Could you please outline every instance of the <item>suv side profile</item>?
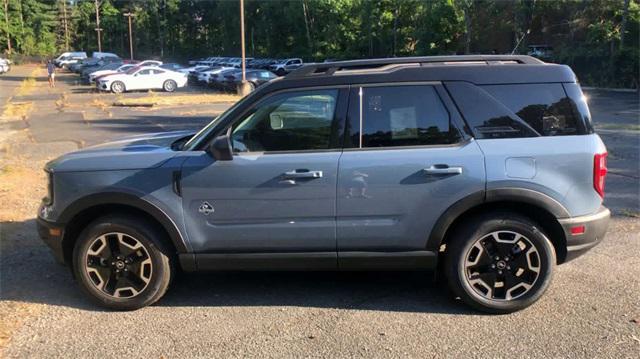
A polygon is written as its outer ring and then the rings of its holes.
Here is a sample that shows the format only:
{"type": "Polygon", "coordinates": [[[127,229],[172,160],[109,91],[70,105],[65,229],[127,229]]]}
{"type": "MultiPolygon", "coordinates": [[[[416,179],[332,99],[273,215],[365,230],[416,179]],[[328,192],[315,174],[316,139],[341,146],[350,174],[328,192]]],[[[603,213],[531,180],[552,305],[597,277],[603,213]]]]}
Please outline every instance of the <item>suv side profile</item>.
{"type": "Polygon", "coordinates": [[[64,155],[45,166],[49,177],[48,194],[38,212],[38,230],[58,260],[69,265],[80,286],[95,302],[112,309],[129,310],[152,304],[162,297],[177,269],[187,272],[234,270],[436,270],[444,275],[455,295],[478,310],[494,313],[514,312],[535,303],[549,286],[555,266],[573,259],[603,240],[611,212],[602,206],[607,150],[592,126],[586,101],[571,69],[525,56],[488,55],[399,58],[311,64],[259,88],[195,134],[186,131],[134,137],[64,155]]]}

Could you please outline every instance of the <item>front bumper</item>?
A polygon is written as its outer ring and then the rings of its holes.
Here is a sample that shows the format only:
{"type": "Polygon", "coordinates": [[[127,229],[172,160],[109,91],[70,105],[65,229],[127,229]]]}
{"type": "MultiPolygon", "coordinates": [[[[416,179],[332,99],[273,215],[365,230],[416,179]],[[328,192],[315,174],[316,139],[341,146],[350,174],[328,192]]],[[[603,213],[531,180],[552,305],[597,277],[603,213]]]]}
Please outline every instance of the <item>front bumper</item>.
{"type": "Polygon", "coordinates": [[[567,244],[567,253],[565,262],[575,259],[589,250],[601,242],[604,237],[608,227],[610,218],[610,211],[605,207],[601,207],[598,212],[590,215],[561,219],[559,221],[564,231],[567,244]]]}
{"type": "Polygon", "coordinates": [[[64,225],[53,222],[48,221],[38,217],[36,220],[36,222],[38,233],[41,239],[49,246],[53,253],[54,258],[61,264],[65,264],[63,245],[62,241],[64,232],[64,225]]]}

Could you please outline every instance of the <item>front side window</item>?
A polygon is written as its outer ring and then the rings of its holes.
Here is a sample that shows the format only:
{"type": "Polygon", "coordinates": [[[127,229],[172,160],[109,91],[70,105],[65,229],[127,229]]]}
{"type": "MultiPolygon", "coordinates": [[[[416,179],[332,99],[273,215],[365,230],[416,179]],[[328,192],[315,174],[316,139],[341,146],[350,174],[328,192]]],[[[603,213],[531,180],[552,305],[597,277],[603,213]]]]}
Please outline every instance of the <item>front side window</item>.
{"type": "Polygon", "coordinates": [[[338,94],[338,90],[332,89],[330,90],[313,90],[287,93],[276,95],[257,105],[240,121],[233,126],[232,135],[232,144],[234,152],[259,152],[282,151],[323,150],[332,148],[336,142],[331,140],[335,137],[334,125],[335,111],[338,94]]]}
{"type": "Polygon", "coordinates": [[[410,146],[439,145],[455,143],[459,141],[460,135],[456,128],[451,124],[450,116],[433,86],[427,85],[410,85],[406,86],[370,87],[362,87],[356,101],[351,101],[350,114],[350,135],[348,139],[352,147],[387,147],[410,146]]]}

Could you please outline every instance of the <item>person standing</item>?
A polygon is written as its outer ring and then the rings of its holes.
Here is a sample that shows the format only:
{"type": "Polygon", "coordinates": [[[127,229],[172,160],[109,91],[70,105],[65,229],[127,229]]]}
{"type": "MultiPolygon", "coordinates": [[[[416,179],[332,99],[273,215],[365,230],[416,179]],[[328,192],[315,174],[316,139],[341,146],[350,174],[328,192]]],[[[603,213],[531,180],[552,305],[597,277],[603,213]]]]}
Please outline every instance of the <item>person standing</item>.
{"type": "Polygon", "coordinates": [[[48,80],[50,89],[55,87],[55,67],[52,61],[48,59],[47,64],[48,80]]]}

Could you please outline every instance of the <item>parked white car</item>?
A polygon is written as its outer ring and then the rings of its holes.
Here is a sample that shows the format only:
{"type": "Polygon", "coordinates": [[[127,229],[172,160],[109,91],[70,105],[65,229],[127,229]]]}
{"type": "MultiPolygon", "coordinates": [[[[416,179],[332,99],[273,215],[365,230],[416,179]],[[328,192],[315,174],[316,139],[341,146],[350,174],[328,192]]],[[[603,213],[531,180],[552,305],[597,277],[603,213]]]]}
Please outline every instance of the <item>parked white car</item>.
{"type": "Polygon", "coordinates": [[[2,74],[10,71],[10,65],[11,64],[10,60],[6,59],[0,58],[0,74],[2,74]]]}
{"type": "Polygon", "coordinates": [[[197,82],[205,84],[208,83],[210,76],[214,74],[220,73],[221,71],[233,68],[234,67],[222,66],[220,67],[216,67],[216,68],[204,71],[198,72],[197,78],[197,82]]]}
{"type": "Polygon", "coordinates": [[[66,67],[79,61],[87,58],[86,52],[65,52],[60,55],[55,59],[53,61],[54,64],[59,67],[66,67]]]}
{"type": "Polygon", "coordinates": [[[137,67],[123,73],[108,75],[98,80],[97,84],[97,88],[102,91],[110,91],[114,93],[121,93],[126,91],[139,90],[144,90],[161,89],[167,92],[172,92],[179,88],[184,87],[187,83],[187,75],[185,74],[155,67],[137,67]]]}
{"type": "Polygon", "coordinates": [[[294,58],[290,59],[286,59],[274,64],[269,66],[269,70],[279,76],[282,76],[296,69],[300,68],[303,64],[302,59],[298,58],[294,58]]]}
{"type": "Polygon", "coordinates": [[[113,74],[124,73],[129,70],[135,67],[137,67],[137,64],[124,64],[114,70],[105,70],[95,71],[89,74],[89,81],[90,83],[94,83],[96,79],[104,76],[113,74]]]}

